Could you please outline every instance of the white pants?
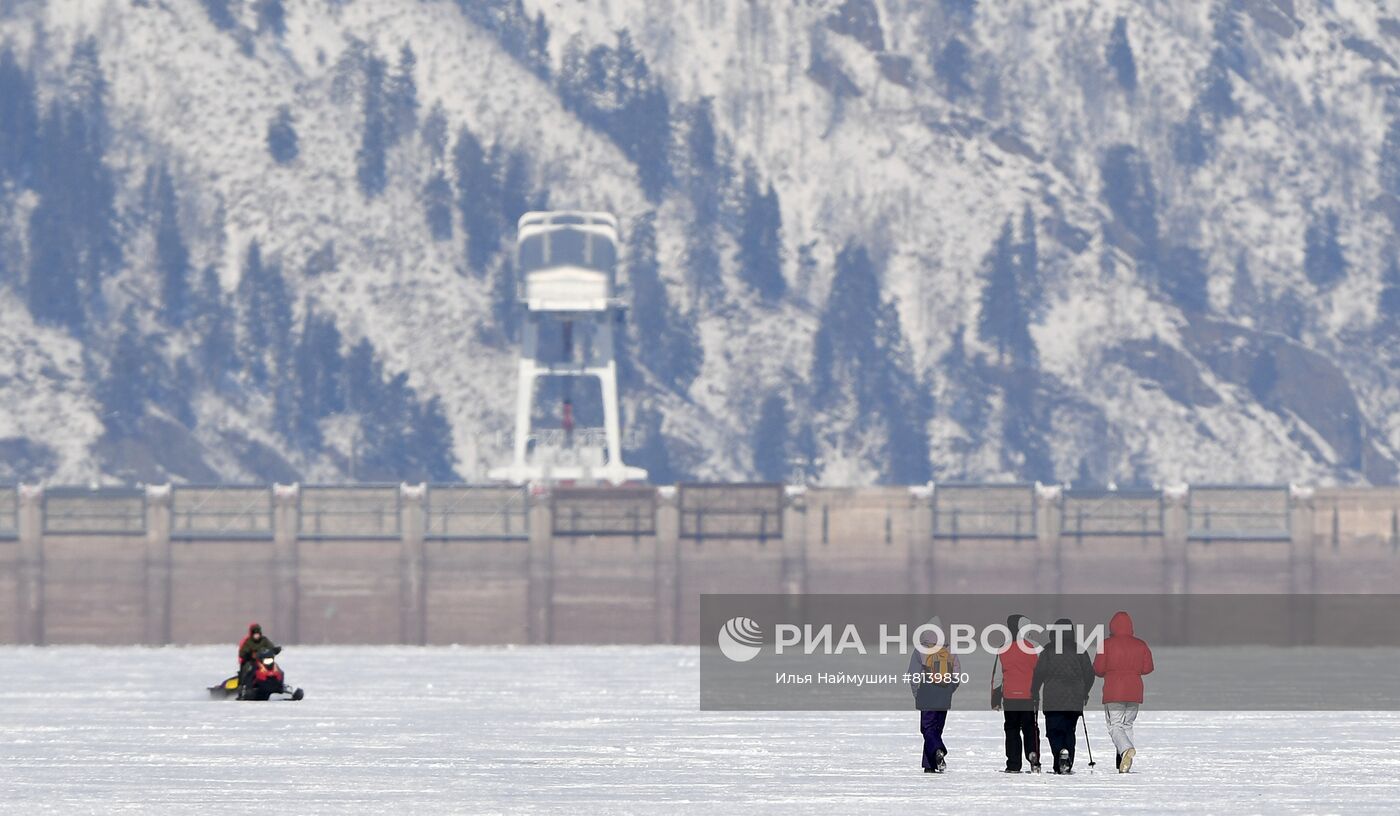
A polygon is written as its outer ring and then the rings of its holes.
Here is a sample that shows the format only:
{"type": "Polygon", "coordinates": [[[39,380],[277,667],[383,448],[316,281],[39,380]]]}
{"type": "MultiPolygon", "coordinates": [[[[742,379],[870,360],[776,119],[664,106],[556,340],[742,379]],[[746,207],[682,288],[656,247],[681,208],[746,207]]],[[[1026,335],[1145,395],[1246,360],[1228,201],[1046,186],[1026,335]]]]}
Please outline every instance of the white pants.
{"type": "Polygon", "coordinates": [[[1116,751],[1120,755],[1130,748],[1134,748],[1133,737],[1133,725],[1140,707],[1138,703],[1109,703],[1104,705],[1109,734],[1116,747],[1116,751]]]}

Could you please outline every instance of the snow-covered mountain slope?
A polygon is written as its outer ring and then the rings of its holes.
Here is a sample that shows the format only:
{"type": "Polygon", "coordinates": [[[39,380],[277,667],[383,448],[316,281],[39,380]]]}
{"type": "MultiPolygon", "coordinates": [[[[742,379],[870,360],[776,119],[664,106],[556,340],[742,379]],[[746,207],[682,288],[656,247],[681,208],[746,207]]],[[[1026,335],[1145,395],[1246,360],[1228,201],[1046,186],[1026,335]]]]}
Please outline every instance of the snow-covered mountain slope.
{"type": "MultiPolygon", "coordinates": [[[[380,426],[417,439],[399,414],[376,407],[321,408],[302,426],[284,420],[316,366],[289,363],[265,383],[246,359],[218,382],[202,383],[193,353],[207,327],[160,318],[163,274],[149,202],[153,167],[169,169],[191,272],[213,267],[246,346],[249,320],[238,290],[251,241],[285,275],[296,343],[309,309],[338,327],[340,359],[367,339],[387,381],[402,371],[416,402],[439,398],[456,476],[478,480],[507,450],[513,353],[501,316],[509,285],[507,204],[514,188],[550,205],[614,210],[631,233],[652,219],[659,290],[637,269],[626,407],[637,460],[667,478],[775,478],[796,469],[823,483],[1012,478],[1091,481],[1393,481],[1400,438],[1391,351],[1400,305],[1384,297],[1400,214],[1400,14],[1382,2],[1265,0],[1127,2],[833,0],[757,4],[746,0],[477,0],[375,1],[67,0],[11,3],[0,9],[0,38],[33,79],[40,113],[88,80],[76,55],[90,38],[101,73],[121,258],[80,330],[25,315],[40,257],[29,222],[43,191],[16,176],[0,187],[0,302],[7,375],[0,455],[14,448],[15,476],[54,479],[362,478],[360,446],[380,426]],[[123,324],[144,339],[191,405],[178,411],[162,393],[142,394],[143,423],[110,422],[113,343],[123,324]],[[780,209],[781,283],[763,292],[757,273],[751,182],[774,193],[780,209]],[[373,188],[374,110],[406,74],[416,88],[417,113],[385,149],[382,191],[373,188]],[[436,173],[449,184],[451,238],[435,241],[424,201],[436,173]],[[462,160],[463,128],[481,144],[495,181],[473,186],[462,160]],[[267,128],[285,109],[295,126],[294,158],[273,156],[267,128]],[[474,214],[491,207],[499,244],[468,250],[474,214]],[[158,456],[172,428],[189,436],[188,455],[158,456]],[[879,289],[868,301],[831,293],[879,289]]],[[[414,478],[419,465],[399,463],[372,475],[414,478]]]]}

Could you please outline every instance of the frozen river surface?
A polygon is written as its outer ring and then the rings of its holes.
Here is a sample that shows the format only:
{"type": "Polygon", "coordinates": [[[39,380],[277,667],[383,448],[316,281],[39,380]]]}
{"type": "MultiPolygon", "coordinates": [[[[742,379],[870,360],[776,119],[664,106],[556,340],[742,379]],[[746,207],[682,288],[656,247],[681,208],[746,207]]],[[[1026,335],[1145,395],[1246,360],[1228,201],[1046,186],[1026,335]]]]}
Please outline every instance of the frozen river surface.
{"type": "MultiPolygon", "coordinates": [[[[1099,770],[1089,773],[1081,736],[1079,773],[1069,777],[1002,774],[1000,718],[992,711],[953,711],[948,723],[949,773],[940,776],[921,774],[916,713],[710,713],[698,711],[698,653],[694,647],[448,648],[290,647],[283,656],[290,682],[308,689],[302,703],[210,702],[202,689],[230,672],[232,648],[103,649],[88,647],[20,648],[0,652],[0,812],[41,813],[377,813],[901,813],[1350,812],[1394,812],[1400,788],[1400,713],[1142,712],[1137,730],[1140,753],[1133,775],[1118,776],[1100,712],[1090,712],[1090,733],[1099,770]]],[[[979,703],[986,690],[969,687],[964,704],[979,703]]]]}

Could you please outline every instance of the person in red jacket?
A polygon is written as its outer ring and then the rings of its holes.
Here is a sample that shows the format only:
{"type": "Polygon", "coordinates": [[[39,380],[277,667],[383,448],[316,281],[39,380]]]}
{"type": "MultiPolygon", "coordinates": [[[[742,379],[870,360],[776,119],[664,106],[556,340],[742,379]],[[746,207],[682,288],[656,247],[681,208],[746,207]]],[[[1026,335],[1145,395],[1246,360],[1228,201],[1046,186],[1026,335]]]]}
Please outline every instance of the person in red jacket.
{"type": "Polygon", "coordinates": [[[1011,639],[1007,646],[999,652],[993,670],[993,678],[999,663],[1002,674],[1002,685],[993,690],[993,707],[1001,709],[1004,715],[1006,773],[1021,773],[1023,755],[1029,761],[1031,772],[1039,772],[1039,733],[1032,690],[1034,672],[1039,656],[1037,647],[1021,634],[1028,623],[1024,615],[1014,614],[1007,618],[1007,626],[1011,639]]]}
{"type": "Polygon", "coordinates": [[[1129,772],[1136,753],[1133,738],[1133,725],[1144,696],[1143,675],[1150,674],[1154,669],[1152,654],[1146,642],[1134,636],[1132,618],[1124,611],[1117,611],[1109,623],[1110,636],[1103,643],[1102,650],[1096,657],[1093,665],[1096,676],[1104,678],[1102,701],[1104,705],[1109,732],[1117,751],[1117,766],[1120,773],[1129,772]]]}

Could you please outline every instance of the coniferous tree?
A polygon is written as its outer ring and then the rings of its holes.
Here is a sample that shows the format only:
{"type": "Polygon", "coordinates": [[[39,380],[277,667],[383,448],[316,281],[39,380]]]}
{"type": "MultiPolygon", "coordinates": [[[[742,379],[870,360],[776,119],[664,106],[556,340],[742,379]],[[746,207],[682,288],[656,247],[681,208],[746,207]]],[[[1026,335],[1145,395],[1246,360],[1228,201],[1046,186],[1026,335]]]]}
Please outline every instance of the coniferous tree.
{"type": "Polygon", "coordinates": [[[1238,0],[1219,0],[1212,13],[1214,52],[1219,58],[1223,68],[1234,72],[1247,79],[1249,75],[1249,50],[1241,17],[1242,8],[1238,0]]]}
{"type": "Polygon", "coordinates": [[[255,238],[248,247],[237,291],[239,306],[239,322],[241,326],[238,343],[239,355],[243,361],[243,366],[255,384],[260,385],[267,383],[268,373],[266,354],[270,340],[270,326],[266,323],[268,288],[259,243],[255,238]]]}
{"type": "Polygon", "coordinates": [[[162,319],[169,325],[176,327],[183,326],[189,314],[190,296],[190,262],[188,249],[181,234],[173,182],[167,168],[161,168],[157,181],[156,204],[155,245],[157,271],[160,282],[162,319]]]}
{"type": "Polygon", "coordinates": [[[1120,144],[1109,148],[1100,166],[1102,182],[1102,197],[1119,222],[1136,238],[1138,245],[1133,248],[1140,259],[1155,259],[1158,251],[1159,236],[1156,209],[1156,191],[1147,162],[1133,146],[1120,144]]]}
{"type": "Polygon", "coordinates": [[[1028,316],[1034,316],[1040,311],[1043,305],[1044,294],[1039,265],[1037,231],[1037,226],[1032,208],[1027,204],[1023,210],[1021,225],[1021,239],[1017,247],[1018,284],[1025,310],[1028,316]]]}
{"type": "Polygon", "coordinates": [[[970,48],[958,36],[953,36],[938,53],[933,62],[932,67],[943,88],[944,95],[951,101],[956,102],[972,95],[973,89],[970,78],[972,63],[972,54],[970,48]]]}
{"type": "Polygon", "coordinates": [[[500,193],[494,172],[479,141],[467,128],[463,127],[459,133],[454,153],[454,161],[457,178],[458,203],[467,237],[467,255],[470,267],[479,274],[485,271],[487,265],[499,248],[502,234],[500,222],[500,193]]]}
{"type": "Polygon", "coordinates": [[[1131,95],[1137,89],[1137,74],[1134,56],[1128,34],[1128,22],[1125,16],[1119,16],[1116,20],[1106,50],[1106,59],[1118,85],[1131,95]]]}
{"type": "Polygon", "coordinates": [[[76,334],[81,334],[85,321],[79,290],[79,260],[75,247],[66,234],[64,218],[57,204],[44,198],[31,214],[29,224],[30,266],[27,278],[26,301],[30,314],[40,323],[65,327],[76,334]]]}
{"type": "Polygon", "coordinates": [[[6,44],[0,51],[0,184],[9,179],[24,187],[32,182],[33,169],[38,156],[39,118],[33,78],[17,61],[10,46],[6,44]]]}
{"type": "Polygon", "coordinates": [[[1327,209],[1321,213],[1320,220],[1315,219],[1308,227],[1305,233],[1304,271],[1309,281],[1321,289],[1331,289],[1347,275],[1348,266],[1339,235],[1339,218],[1335,210],[1327,209]]]}
{"type": "Polygon", "coordinates": [[[200,0],[212,24],[218,29],[224,31],[232,30],[238,25],[231,9],[231,0],[200,0]]]}
{"type": "Polygon", "coordinates": [[[1248,262],[1248,256],[1242,251],[1236,261],[1235,272],[1231,287],[1231,302],[1232,312],[1239,317],[1252,317],[1259,306],[1259,297],[1248,262]]]}
{"type": "Polygon", "coordinates": [[[511,343],[517,336],[521,317],[516,273],[513,261],[508,259],[496,267],[492,287],[492,314],[504,340],[511,343]]]}
{"type": "Polygon", "coordinates": [[[1202,79],[1202,88],[1198,101],[1199,108],[1217,120],[1227,119],[1236,115],[1240,111],[1234,98],[1232,82],[1226,56],[1218,49],[1213,54],[1202,79]]]}
{"type": "Polygon", "coordinates": [[[449,138],[448,125],[445,111],[440,100],[435,102],[424,120],[420,133],[421,140],[428,151],[429,156],[435,167],[443,161],[449,138]]]}
{"type": "Polygon", "coordinates": [[[269,123],[266,140],[270,154],[278,164],[285,165],[295,160],[299,153],[299,142],[292,111],[286,105],[280,107],[277,113],[269,123]]]}
{"type": "Polygon", "coordinates": [[[1147,266],[1161,292],[1186,312],[1199,314],[1207,311],[1209,306],[1208,286],[1209,276],[1204,257],[1198,249],[1187,245],[1173,245],[1166,248],[1159,262],[1147,266]]]}
{"type": "Polygon", "coordinates": [[[531,209],[531,185],[530,170],[527,157],[523,151],[510,151],[501,170],[500,193],[501,213],[506,232],[514,230],[520,218],[531,209]]]}
{"type": "Polygon", "coordinates": [[[754,428],[751,441],[754,471],[761,480],[768,482],[782,482],[787,474],[789,451],[788,429],[789,421],[786,401],[779,395],[774,394],[765,399],[761,406],[758,421],[754,428]]]}
{"type": "Polygon", "coordinates": [[[286,32],[286,14],[283,0],[259,0],[256,9],[257,28],[259,32],[269,32],[280,39],[286,32]]]}
{"type": "Polygon", "coordinates": [[[217,385],[223,382],[224,377],[234,369],[237,361],[237,349],[232,316],[226,302],[216,269],[211,266],[204,269],[199,290],[197,316],[194,323],[199,340],[196,355],[199,370],[205,382],[217,385]]]}
{"type": "Polygon", "coordinates": [[[670,160],[671,130],[669,99],[660,82],[651,74],[644,58],[634,47],[626,29],[618,31],[616,47],[599,45],[584,53],[581,39],[571,40],[566,47],[558,79],[558,90],[565,107],[576,113],[582,120],[609,136],[637,167],[639,180],[649,200],[657,201],[672,179],[670,160]]]}
{"type": "Polygon", "coordinates": [[[424,202],[426,217],[431,236],[436,241],[451,240],[453,233],[452,189],[444,173],[440,169],[433,172],[424,188],[424,202]]]}
{"type": "Polygon", "coordinates": [[[635,333],[636,359],[663,383],[680,392],[685,392],[698,374],[704,356],[693,324],[673,307],[661,278],[656,246],[655,213],[650,213],[634,223],[628,238],[628,279],[632,287],[633,317],[630,323],[635,333]]]}
{"type": "Polygon", "coordinates": [[[1380,150],[1379,169],[1379,179],[1382,190],[1400,198],[1400,117],[1391,122],[1380,150]]]}
{"type": "Polygon", "coordinates": [[[116,435],[128,435],[136,432],[141,418],[144,413],[145,393],[151,378],[149,361],[139,333],[129,313],[123,321],[124,326],[116,341],[106,374],[97,387],[97,396],[101,407],[103,422],[108,431],[116,435]]]}
{"type": "Polygon", "coordinates": [[[922,484],[930,478],[930,446],[926,427],[932,411],[927,391],[912,371],[911,357],[893,304],[882,302],[879,277],[867,250],[859,244],[849,244],[838,253],[831,291],[816,334],[811,377],[814,405],[820,410],[843,406],[838,415],[855,417],[848,426],[837,430],[844,439],[853,440],[870,430],[878,430],[883,439],[883,482],[922,484]]]}
{"type": "Polygon", "coordinates": [[[1020,289],[1018,255],[1011,224],[1008,220],[984,263],[986,282],[983,288],[978,326],[979,338],[996,347],[999,363],[1006,363],[1008,356],[1013,365],[1034,366],[1036,350],[1028,329],[1028,316],[1020,289]]]}
{"type": "Polygon", "coordinates": [[[363,123],[361,143],[356,155],[357,170],[356,177],[362,192],[366,197],[373,198],[383,191],[387,184],[386,152],[391,136],[384,103],[384,63],[376,57],[370,56],[365,62],[363,96],[363,123]]]}
{"type": "Polygon", "coordinates": [[[783,297],[786,287],[783,271],[782,219],[778,196],[770,182],[765,192],[760,189],[754,168],[749,164],[745,169],[739,242],[738,265],[742,277],[765,301],[774,302],[783,297]]]}
{"type": "Polygon", "coordinates": [[[416,57],[410,45],[405,43],[401,49],[397,66],[388,83],[387,97],[388,109],[388,142],[391,146],[412,134],[417,125],[417,118],[419,105],[415,79],[416,57]]]}
{"type": "Polygon", "coordinates": [[[1393,255],[1384,272],[1378,306],[1379,317],[1382,324],[1392,331],[1400,328],[1400,264],[1393,255]]]}

